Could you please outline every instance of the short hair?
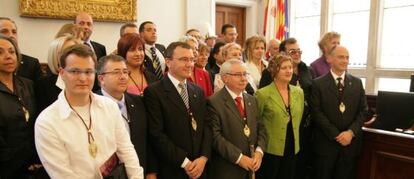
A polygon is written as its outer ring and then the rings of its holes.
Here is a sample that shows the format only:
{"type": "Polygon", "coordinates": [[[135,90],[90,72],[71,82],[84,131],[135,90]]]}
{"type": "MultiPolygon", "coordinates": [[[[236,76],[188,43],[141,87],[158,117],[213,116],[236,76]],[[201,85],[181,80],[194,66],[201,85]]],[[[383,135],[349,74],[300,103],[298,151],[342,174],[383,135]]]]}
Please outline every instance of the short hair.
{"type": "Polygon", "coordinates": [[[221,33],[224,35],[225,34],[227,29],[230,28],[236,28],[236,26],[232,24],[224,24],[221,29],[221,33]]]}
{"type": "Polygon", "coordinates": [[[210,47],[207,46],[207,45],[200,43],[198,47],[198,51],[199,53],[203,52],[207,52],[209,55],[210,51],[210,47]]]}
{"type": "Polygon", "coordinates": [[[283,62],[288,61],[292,63],[292,58],[289,56],[284,54],[281,54],[274,56],[270,58],[268,66],[268,70],[270,73],[273,80],[279,72],[282,64],[283,62]]]}
{"type": "Polygon", "coordinates": [[[136,24],[134,23],[126,23],[122,25],[120,29],[120,36],[121,38],[124,34],[124,30],[129,27],[132,28],[138,28],[136,24]]]}
{"type": "Polygon", "coordinates": [[[141,23],[139,27],[139,32],[143,32],[146,24],[155,24],[151,21],[146,21],[142,23],[141,23]]]}
{"type": "Polygon", "coordinates": [[[11,18],[7,17],[0,17],[0,22],[2,20],[6,20],[12,22],[16,28],[17,30],[17,26],[15,22],[15,20],[14,22],[11,18]]]}
{"type": "Polygon", "coordinates": [[[89,46],[82,44],[76,44],[64,50],[60,58],[61,69],[66,67],[66,60],[69,55],[73,54],[79,57],[85,57],[83,58],[91,57],[94,62],[94,67],[96,67],[97,61],[95,53],[93,52],[89,46]]]}
{"type": "Polygon", "coordinates": [[[245,45],[245,49],[247,57],[247,61],[251,61],[253,58],[253,51],[256,45],[261,42],[262,43],[264,44],[265,51],[266,49],[266,42],[264,38],[259,36],[253,36],[249,38],[246,41],[245,45]]]}
{"type": "Polygon", "coordinates": [[[286,50],[286,45],[293,44],[297,43],[297,40],[295,38],[291,37],[291,38],[286,39],[281,42],[279,47],[279,51],[282,52],[282,51],[285,52],[286,50]]]}
{"type": "Polygon", "coordinates": [[[104,56],[99,59],[96,69],[98,70],[96,71],[98,75],[102,75],[100,74],[104,73],[105,67],[108,62],[121,62],[125,63],[125,59],[122,57],[118,55],[110,54],[111,55],[104,56]]]}
{"type": "Polygon", "coordinates": [[[323,50],[324,46],[330,41],[335,38],[340,38],[341,36],[338,32],[332,31],[333,32],[328,32],[323,35],[318,43],[318,45],[320,49],[324,54],[325,52],[323,50]]]}
{"type": "Polygon", "coordinates": [[[117,46],[118,54],[118,55],[126,59],[126,55],[129,50],[137,47],[140,46],[144,49],[144,44],[145,44],[143,40],[140,36],[139,34],[133,33],[129,33],[124,35],[119,39],[117,46]]]}
{"type": "Polygon", "coordinates": [[[273,39],[269,40],[269,41],[267,45],[267,51],[271,46],[271,42],[274,41],[280,46],[281,41],[277,39],[273,39]]]}
{"type": "Polygon", "coordinates": [[[177,47],[179,47],[191,50],[192,48],[187,43],[178,41],[179,42],[173,42],[170,44],[168,46],[165,52],[165,58],[167,59],[171,59],[173,56],[174,52],[177,47]]]}
{"type": "Polygon", "coordinates": [[[185,43],[188,43],[188,41],[192,41],[197,44],[198,47],[199,43],[198,41],[195,37],[188,35],[186,35],[184,36],[178,40],[185,43]]]}
{"type": "Polygon", "coordinates": [[[218,54],[220,51],[221,47],[225,45],[225,43],[223,42],[216,42],[214,46],[210,52],[209,59],[208,57],[208,62],[209,66],[214,66],[212,65],[216,64],[216,58],[215,60],[214,55],[218,54]]]}
{"type": "Polygon", "coordinates": [[[15,70],[16,72],[19,67],[22,57],[19,49],[16,42],[12,39],[2,34],[0,34],[0,39],[6,40],[6,41],[10,42],[13,46],[15,50],[15,54],[17,59],[16,59],[17,61],[16,68],[15,70]]]}
{"type": "Polygon", "coordinates": [[[188,34],[194,31],[199,32],[201,32],[197,29],[194,28],[190,29],[186,31],[186,35],[190,35],[188,34]]]}
{"type": "Polygon", "coordinates": [[[235,49],[240,49],[238,50],[242,51],[242,49],[240,45],[234,42],[230,43],[228,43],[223,46],[222,52],[222,56],[225,57],[227,56],[230,50],[235,49]]]}
{"type": "Polygon", "coordinates": [[[53,40],[50,44],[48,50],[48,56],[47,60],[48,62],[48,66],[50,70],[53,74],[58,74],[59,68],[61,66],[60,61],[60,57],[64,49],[62,49],[64,44],[67,42],[72,41],[76,43],[74,44],[80,44],[80,42],[76,40],[77,39],[73,36],[69,34],[64,34],[64,35],[53,40]]]}
{"type": "Polygon", "coordinates": [[[61,37],[67,35],[65,34],[69,34],[71,35],[75,38],[80,38],[80,34],[85,32],[84,31],[83,28],[76,24],[68,23],[69,24],[64,24],[60,29],[55,36],[55,38],[61,37]]]}
{"type": "Polygon", "coordinates": [[[224,75],[228,73],[231,73],[232,66],[237,64],[241,64],[239,65],[246,67],[245,62],[244,64],[241,60],[237,59],[230,59],[226,61],[225,61],[222,65],[219,72],[220,75],[224,75]]]}

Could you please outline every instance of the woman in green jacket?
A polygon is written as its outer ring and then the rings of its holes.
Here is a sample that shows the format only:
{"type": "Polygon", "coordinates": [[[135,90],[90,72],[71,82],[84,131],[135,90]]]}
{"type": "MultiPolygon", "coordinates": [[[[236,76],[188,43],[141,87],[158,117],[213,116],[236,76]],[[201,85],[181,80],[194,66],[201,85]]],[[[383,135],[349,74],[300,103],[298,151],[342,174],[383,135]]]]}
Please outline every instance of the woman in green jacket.
{"type": "Polygon", "coordinates": [[[295,163],[295,158],[300,149],[299,146],[299,129],[304,107],[304,95],[303,90],[299,87],[291,85],[289,83],[292,77],[293,72],[292,61],[291,57],[283,55],[279,55],[270,59],[268,70],[270,71],[274,82],[256,92],[256,96],[258,103],[260,113],[264,124],[268,134],[268,145],[263,158],[262,166],[257,174],[257,178],[270,179],[291,179],[294,177],[295,163]]]}

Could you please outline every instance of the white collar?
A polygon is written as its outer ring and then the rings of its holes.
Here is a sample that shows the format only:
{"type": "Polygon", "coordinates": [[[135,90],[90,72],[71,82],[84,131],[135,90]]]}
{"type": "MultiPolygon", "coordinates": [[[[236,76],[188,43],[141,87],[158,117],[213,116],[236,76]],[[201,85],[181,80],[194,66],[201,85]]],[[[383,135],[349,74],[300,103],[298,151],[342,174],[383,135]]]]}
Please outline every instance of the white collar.
{"type": "MultiPolygon", "coordinates": [[[[174,86],[174,87],[178,88],[178,86],[180,82],[179,80],[174,77],[168,72],[167,75],[172,82],[174,86]]],[[[186,79],[183,81],[186,86],[186,79]]]]}
{"type": "Polygon", "coordinates": [[[333,77],[335,81],[336,84],[337,82],[337,78],[340,77],[342,78],[341,82],[343,85],[345,78],[345,72],[344,72],[339,76],[335,74],[332,70],[331,68],[330,72],[333,77]]]}
{"type": "Polygon", "coordinates": [[[239,95],[236,94],[226,86],[225,87],[225,88],[228,92],[232,98],[232,99],[236,99],[236,97],[241,97],[242,101],[243,100],[243,96],[241,92],[239,95]]]}
{"type": "Polygon", "coordinates": [[[121,100],[118,100],[113,97],[108,93],[103,89],[105,88],[101,88],[101,93],[102,91],[103,96],[105,96],[109,98],[118,104],[119,103],[125,104],[125,97],[123,93],[122,96],[121,100]]]}
{"type": "MultiPolygon", "coordinates": [[[[66,119],[71,115],[69,114],[74,113],[69,104],[65,96],[65,90],[62,90],[58,96],[57,102],[58,104],[58,115],[59,113],[61,120],[66,119]]],[[[103,107],[103,105],[98,99],[97,101],[98,96],[97,96],[91,92],[90,94],[91,96],[91,108],[95,105],[99,107],[103,107]]]]}

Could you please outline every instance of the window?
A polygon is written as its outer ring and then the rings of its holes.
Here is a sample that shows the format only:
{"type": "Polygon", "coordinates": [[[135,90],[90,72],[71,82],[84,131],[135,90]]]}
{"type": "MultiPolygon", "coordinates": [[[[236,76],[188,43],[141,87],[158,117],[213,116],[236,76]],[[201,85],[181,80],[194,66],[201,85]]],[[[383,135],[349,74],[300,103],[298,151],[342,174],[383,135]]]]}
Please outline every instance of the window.
{"type": "Polygon", "coordinates": [[[383,15],[382,36],[382,44],[380,62],[379,66],[383,68],[414,68],[414,51],[413,49],[414,35],[412,35],[414,31],[414,26],[410,22],[412,17],[414,17],[414,1],[404,0],[385,0],[384,3],[383,15]]]}
{"type": "Polygon", "coordinates": [[[294,12],[292,12],[293,19],[292,17],[293,22],[291,32],[291,37],[295,37],[298,41],[299,45],[303,52],[302,56],[302,60],[308,65],[315,60],[320,56],[319,49],[317,44],[320,36],[320,20],[321,4],[321,0],[298,0],[291,5],[296,7],[294,12]]]}
{"type": "Polygon", "coordinates": [[[370,0],[332,0],[333,5],[332,26],[332,30],[337,32],[341,34],[341,43],[348,48],[350,55],[350,60],[349,67],[365,67],[367,63],[368,36],[369,20],[370,0]]]}
{"type": "Polygon", "coordinates": [[[378,90],[384,91],[388,91],[405,92],[409,92],[410,84],[410,79],[405,79],[387,78],[379,78],[379,83],[378,90]]]}

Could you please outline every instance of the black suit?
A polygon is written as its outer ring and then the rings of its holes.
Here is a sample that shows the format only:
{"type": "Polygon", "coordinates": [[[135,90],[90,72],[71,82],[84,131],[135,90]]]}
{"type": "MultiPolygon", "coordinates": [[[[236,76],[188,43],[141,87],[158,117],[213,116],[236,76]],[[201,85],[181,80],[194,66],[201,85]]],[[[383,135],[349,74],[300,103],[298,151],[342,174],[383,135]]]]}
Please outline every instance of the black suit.
{"type": "MultiPolygon", "coordinates": [[[[154,74],[155,76],[156,74],[156,73],[155,69],[153,65],[152,57],[150,57],[146,55],[145,54],[144,61],[144,65],[146,68],[146,70],[154,74]]],[[[160,44],[155,44],[155,47],[160,51],[163,56],[166,49],[164,45],[160,44]]]]}
{"type": "Polygon", "coordinates": [[[313,148],[316,155],[315,162],[315,170],[316,178],[320,179],[345,178],[343,179],[355,178],[354,173],[356,162],[362,146],[362,126],[366,116],[367,108],[365,93],[360,79],[347,73],[344,80],[344,87],[343,102],[346,106],[346,110],[342,115],[339,109],[340,104],[338,88],[332,74],[328,73],[314,81],[312,85],[311,101],[312,113],[312,118],[315,123],[313,148]],[[340,133],[348,130],[352,130],[355,136],[352,140],[351,144],[345,147],[341,146],[335,139],[340,133]]]}
{"type": "MultiPolygon", "coordinates": [[[[182,179],[188,178],[184,170],[181,166],[185,158],[187,158],[192,161],[197,158],[203,156],[209,158],[211,151],[211,130],[207,118],[207,113],[206,100],[204,96],[203,90],[194,84],[187,82],[187,87],[190,107],[195,119],[197,123],[197,129],[195,132],[192,128],[190,116],[182,99],[176,88],[168,76],[154,83],[145,89],[144,96],[148,117],[150,142],[155,151],[155,153],[159,160],[159,167],[158,178],[163,179],[167,178],[182,179]]],[[[205,178],[205,169],[203,175],[199,178],[205,178]]]]}
{"type": "Polygon", "coordinates": [[[38,80],[41,76],[41,70],[39,60],[33,57],[23,54],[22,53],[22,58],[19,66],[17,71],[17,75],[23,77],[27,78],[33,81],[34,82],[38,80]]]}
{"type": "Polygon", "coordinates": [[[41,77],[35,84],[35,90],[38,113],[38,114],[55,101],[56,101],[59,94],[62,90],[58,87],[57,88],[56,83],[58,76],[58,75],[53,74],[49,71],[47,75],[48,76],[41,77]]]}
{"type": "Polygon", "coordinates": [[[206,66],[206,70],[209,72],[212,84],[214,84],[215,76],[215,75],[219,73],[220,69],[220,67],[214,62],[213,64],[209,64],[206,66]]]}
{"type": "Polygon", "coordinates": [[[101,57],[106,56],[107,52],[106,54],[106,50],[105,46],[97,42],[91,41],[90,42],[96,55],[98,61],[101,57]]]}
{"type": "Polygon", "coordinates": [[[238,109],[234,100],[225,87],[224,87],[208,99],[209,116],[211,119],[211,125],[213,132],[213,151],[210,163],[208,177],[212,179],[247,179],[250,173],[236,164],[237,160],[241,154],[251,157],[250,145],[253,145],[255,150],[259,146],[263,151],[266,150],[267,140],[266,130],[261,120],[261,118],[255,98],[247,93],[243,94],[243,100],[247,123],[250,129],[251,133],[249,137],[246,137],[244,133],[244,124],[242,116],[238,109]]]}
{"type": "MultiPolygon", "coordinates": [[[[148,147],[147,142],[148,144],[147,137],[147,120],[145,108],[144,104],[142,100],[139,96],[125,92],[124,95],[125,101],[125,105],[127,110],[128,118],[129,122],[128,123],[130,131],[130,136],[132,144],[133,144],[138,156],[140,164],[144,169],[145,174],[150,171],[154,172],[155,169],[148,166],[149,160],[149,156],[148,154],[152,152],[148,147]]],[[[96,94],[102,95],[102,91],[100,89],[96,94]]]]}

